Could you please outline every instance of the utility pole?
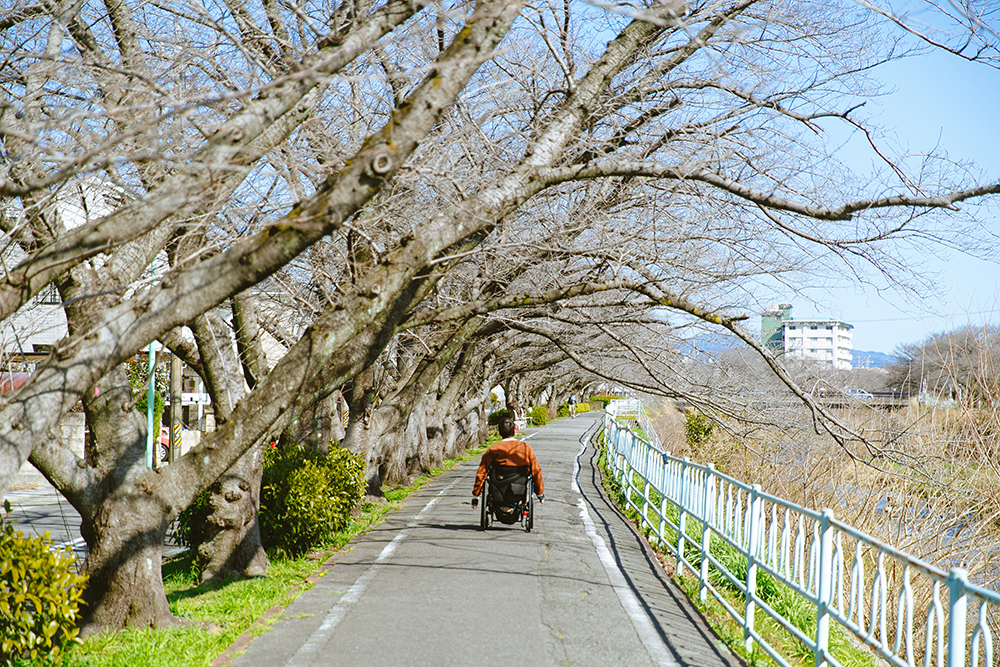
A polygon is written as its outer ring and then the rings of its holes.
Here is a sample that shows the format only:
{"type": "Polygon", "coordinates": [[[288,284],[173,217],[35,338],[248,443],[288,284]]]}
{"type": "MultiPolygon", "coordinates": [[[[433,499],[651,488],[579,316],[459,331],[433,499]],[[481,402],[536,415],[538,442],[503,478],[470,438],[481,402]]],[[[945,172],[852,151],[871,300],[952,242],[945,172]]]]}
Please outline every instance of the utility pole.
{"type": "Polygon", "coordinates": [[[181,415],[182,411],[182,360],[175,354],[171,356],[170,375],[170,419],[169,462],[178,461],[181,455],[182,429],[181,415]]]}
{"type": "Polygon", "coordinates": [[[146,468],[159,468],[159,454],[160,432],[158,426],[154,430],[155,404],[155,370],[156,360],[155,341],[150,341],[148,349],[148,378],[147,401],[147,429],[146,468]]]}

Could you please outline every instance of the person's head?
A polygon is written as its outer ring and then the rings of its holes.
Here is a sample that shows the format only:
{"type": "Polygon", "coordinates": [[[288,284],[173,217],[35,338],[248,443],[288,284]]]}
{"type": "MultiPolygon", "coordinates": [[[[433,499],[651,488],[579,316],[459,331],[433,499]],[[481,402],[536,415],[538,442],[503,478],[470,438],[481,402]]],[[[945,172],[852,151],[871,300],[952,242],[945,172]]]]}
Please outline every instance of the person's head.
{"type": "Polygon", "coordinates": [[[515,421],[509,416],[501,419],[498,425],[498,428],[501,438],[509,438],[513,436],[515,432],[515,421]]]}

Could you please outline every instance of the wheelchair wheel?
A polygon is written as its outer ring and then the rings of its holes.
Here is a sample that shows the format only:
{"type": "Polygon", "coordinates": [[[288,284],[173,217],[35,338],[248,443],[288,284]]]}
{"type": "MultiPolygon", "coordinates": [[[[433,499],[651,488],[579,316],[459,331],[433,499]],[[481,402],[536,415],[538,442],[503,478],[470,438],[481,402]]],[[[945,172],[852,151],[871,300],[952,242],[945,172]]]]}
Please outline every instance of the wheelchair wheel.
{"type": "Polygon", "coordinates": [[[529,476],[527,487],[526,514],[524,520],[525,532],[531,532],[533,525],[533,486],[531,478],[529,476]]]}
{"type": "Polygon", "coordinates": [[[481,520],[481,530],[486,531],[489,526],[489,520],[491,517],[489,510],[487,508],[487,498],[489,497],[488,490],[489,482],[488,479],[484,481],[480,496],[481,520]]]}

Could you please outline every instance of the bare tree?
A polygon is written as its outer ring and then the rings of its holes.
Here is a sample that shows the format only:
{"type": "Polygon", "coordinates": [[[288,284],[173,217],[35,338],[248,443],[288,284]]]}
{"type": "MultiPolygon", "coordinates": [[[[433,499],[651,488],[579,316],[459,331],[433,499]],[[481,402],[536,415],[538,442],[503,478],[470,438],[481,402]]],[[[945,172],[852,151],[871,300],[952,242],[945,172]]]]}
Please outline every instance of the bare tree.
{"type": "Polygon", "coordinates": [[[997,399],[998,379],[995,374],[1000,346],[1000,333],[995,326],[970,326],[949,332],[933,335],[924,341],[901,346],[897,351],[902,360],[890,368],[888,382],[895,388],[914,396],[925,394],[932,400],[963,401],[971,406],[988,405],[997,399]]]}
{"type": "MultiPolygon", "coordinates": [[[[285,141],[315,107],[334,74],[421,8],[414,4],[388,4],[359,14],[337,13],[328,24],[329,34],[316,34],[308,16],[287,16],[308,39],[287,54],[296,61],[291,74],[253,47],[244,53],[249,79],[236,83],[229,68],[220,69],[211,50],[222,45],[239,46],[221,24],[196,11],[149,12],[138,25],[126,3],[117,3],[93,26],[84,12],[97,8],[73,6],[65,14],[46,12],[10,27],[34,36],[41,25],[40,52],[7,51],[24,68],[4,109],[5,149],[12,157],[33,154],[34,160],[9,161],[1,187],[6,195],[19,195],[23,214],[9,230],[27,256],[8,272],[5,314],[14,312],[51,279],[59,286],[71,334],[5,407],[1,480],[4,488],[30,451],[33,462],[80,511],[89,548],[88,627],[119,627],[124,624],[163,625],[172,621],[159,579],[161,545],[168,522],[283,419],[301,389],[327,362],[309,340],[326,333],[313,327],[282,361],[298,373],[280,367],[248,395],[232,359],[215,374],[209,347],[200,347],[202,365],[227,424],[204,441],[198,452],[158,474],[143,469],[144,424],[129,410],[132,396],[119,365],[148,340],[188,324],[203,342],[222,334],[211,319],[214,306],[266,278],[349,218],[390,178],[506,32],[520,8],[509,3],[476,7],[468,30],[437,58],[436,68],[402,102],[390,121],[345,155],[352,160],[327,177],[276,225],[232,241],[212,253],[214,224],[225,229],[242,201],[262,184],[249,167],[285,141]],[[90,113],[52,113],[46,92],[56,88],[55,101],[66,99],[58,77],[79,67],[91,75],[104,74],[108,51],[119,53],[130,66],[121,76],[144,90],[135,108],[119,111],[102,98],[90,113]],[[98,167],[128,196],[109,214],[71,226],[59,218],[59,201],[79,170],[98,167]],[[174,12],[192,34],[164,51],[180,59],[144,71],[139,53],[129,61],[128,50],[174,12]],[[55,419],[83,397],[93,435],[85,463],[45,437],[55,419]],[[136,282],[167,243],[176,243],[181,255],[156,284],[118,291],[136,282]],[[162,85],[172,71],[210,73],[207,90],[188,89],[174,105],[175,91],[162,85]],[[176,139],[152,153],[127,145],[132,136],[149,138],[177,125],[176,139]],[[74,150],[73,139],[102,122],[108,137],[74,150]],[[281,396],[262,413],[252,397],[281,396]],[[62,43],[68,33],[78,54],[63,55],[62,43]],[[202,43],[207,34],[208,48],[192,54],[187,45],[202,43]],[[123,126],[109,127],[103,118],[122,119],[123,126]],[[151,98],[163,109],[148,115],[151,98]]],[[[353,337],[345,329],[328,347],[334,349],[353,337]]],[[[245,512],[237,512],[236,528],[246,526],[245,512]]],[[[274,34],[263,41],[284,44],[274,34]]],[[[241,495],[256,494],[251,483],[241,495]]],[[[243,16],[236,23],[250,30],[243,16]]]]}
{"type": "MultiPolygon", "coordinates": [[[[14,318],[51,283],[57,286],[70,331],[21,389],[0,402],[0,489],[28,457],[82,513],[88,547],[90,627],[170,624],[158,568],[165,527],[193,498],[213,485],[216,519],[231,530],[217,540],[211,571],[224,572],[232,554],[243,553],[236,571],[255,572],[264,564],[253,542],[257,449],[262,439],[284,431],[337,390],[350,397],[352,422],[344,442],[367,456],[372,484],[434,462],[482,426],[482,406],[494,381],[505,381],[514,408],[574,363],[584,377],[619,378],[648,391],[711,400],[710,388],[683,374],[681,355],[661,343],[694,325],[723,327],[761,353],[781,380],[797,390],[794,380],[741,327],[737,308],[774,276],[792,283],[834,266],[861,273],[873,267],[907,280],[892,244],[973,241],[974,216],[955,214],[957,204],[1000,192],[950,170],[926,169],[923,181],[889,168],[880,184],[854,178],[834,160],[822,134],[823,123],[863,124],[853,106],[869,68],[896,55],[898,46],[863,14],[844,12],[840,2],[782,4],[763,0],[652,5],[628,14],[585,5],[483,2],[434,7],[406,1],[289,7],[275,3],[157,6],[94,2],[58,3],[3,15],[2,197],[4,233],[14,256],[0,285],[0,318],[14,318]],[[166,471],[146,471],[141,454],[146,427],[134,412],[121,364],[156,338],[197,367],[209,387],[223,426],[166,471]],[[47,436],[59,417],[82,400],[94,437],[82,462],[47,436]],[[269,369],[248,335],[254,321],[284,343],[284,353],[269,369]],[[65,203],[96,180],[106,206],[67,220],[65,203]]],[[[848,431],[813,403],[818,418],[840,437],[848,431]]]]}

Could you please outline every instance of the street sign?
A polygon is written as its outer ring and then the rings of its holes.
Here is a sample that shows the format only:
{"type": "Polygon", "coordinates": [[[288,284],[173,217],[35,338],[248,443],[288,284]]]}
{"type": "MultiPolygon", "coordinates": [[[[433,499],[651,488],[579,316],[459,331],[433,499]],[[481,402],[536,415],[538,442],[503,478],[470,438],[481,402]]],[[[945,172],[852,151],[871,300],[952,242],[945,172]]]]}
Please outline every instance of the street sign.
{"type": "MultiPolygon", "coordinates": [[[[211,405],[211,398],[209,394],[204,392],[183,392],[181,395],[181,405],[211,405]]],[[[166,405],[170,404],[169,400],[166,405]]]]}

